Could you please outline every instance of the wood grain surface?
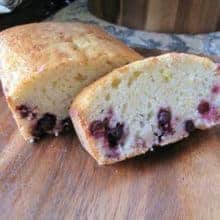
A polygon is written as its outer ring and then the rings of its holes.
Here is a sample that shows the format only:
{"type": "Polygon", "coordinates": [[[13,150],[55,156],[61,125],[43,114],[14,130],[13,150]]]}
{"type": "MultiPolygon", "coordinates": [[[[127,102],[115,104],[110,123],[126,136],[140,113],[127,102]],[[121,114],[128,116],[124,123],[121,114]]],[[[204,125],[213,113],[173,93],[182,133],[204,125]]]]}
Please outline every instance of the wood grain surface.
{"type": "Polygon", "coordinates": [[[88,2],[89,10],[97,16],[107,20],[111,22],[126,26],[133,28],[144,29],[149,31],[164,32],[187,33],[200,33],[207,32],[216,31],[220,30],[220,0],[135,0],[89,0],[88,2]]]}
{"type": "Polygon", "coordinates": [[[220,220],[220,126],[207,131],[198,131],[189,138],[167,147],[159,148],[154,152],[109,166],[98,166],[94,160],[83,150],[75,134],[56,138],[47,138],[35,145],[26,144],[20,135],[11,114],[6,105],[2,92],[0,90],[0,219],[90,219],[94,220],[131,219],[147,219],[158,220],[162,219],[173,220],[220,220]]]}

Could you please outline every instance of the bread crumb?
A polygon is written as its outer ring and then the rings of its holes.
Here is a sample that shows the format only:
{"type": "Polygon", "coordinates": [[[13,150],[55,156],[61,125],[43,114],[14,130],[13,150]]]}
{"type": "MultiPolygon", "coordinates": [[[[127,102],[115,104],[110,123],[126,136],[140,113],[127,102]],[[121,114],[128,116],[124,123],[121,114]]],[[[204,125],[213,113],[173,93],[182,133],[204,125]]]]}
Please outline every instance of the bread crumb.
{"type": "Polygon", "coordinates": [[[172,75],[168,70],[162,69],[161,68],[160,72],[162,75],[165,81],[168,82],[172,79],[172,75]]]}
{"type": "Polygon", "coordinates": [[[128,83],[129,88],[134,80],[135,80],[140,76],[141,72],[137,71],[133,72],[132,76],[129,78],[128,83]]]}
{"type": "Polygon", "coordinates": [[[114,88],[118,88],[119,84],[120,84],[121,80],[117,78],[114,78],[112,81],[112,87],[114,88]]]}

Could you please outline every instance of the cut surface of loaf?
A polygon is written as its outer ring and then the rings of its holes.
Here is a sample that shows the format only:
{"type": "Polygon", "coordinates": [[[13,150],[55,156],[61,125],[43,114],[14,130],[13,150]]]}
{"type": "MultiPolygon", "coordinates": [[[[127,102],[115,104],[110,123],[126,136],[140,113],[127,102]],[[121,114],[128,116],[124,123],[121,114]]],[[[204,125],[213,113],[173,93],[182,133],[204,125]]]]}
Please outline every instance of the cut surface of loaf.
{"type": "Polygon", "coordinates": [[[196,129],[204,129],[212,127],[220,122],[220,71],[218,65],[206,58],[200,57],[193,55],[179,53],[171,53],[155,57],[149,58],[139,61],[134,62],[123,67],[117,69],[98,80],[86,88],[76,97],[70,109],[70,114],[77,133],[85,149],[97,160],[99,164],[109,164],[153,150],[153,146],[161,146],[178,141],[187,136],[196,129]]]}
{"type": "Polygon", "coordinates": [[[37,23],[14,27],[0,33],[0,45],[1,79],[3,88],[7,101],[20,130],[25,139],[31,141],[38,139],[46,134],[53,134],[57,135],[71,127],[71,122],[68,116],[68,110],[74,96],[84,87],[96,79],[118,67],[122,66],[128,63],[142,58],[140,55],[96,26],[79,23],[68,23],[47,22],[43,23],[37,23]]]}

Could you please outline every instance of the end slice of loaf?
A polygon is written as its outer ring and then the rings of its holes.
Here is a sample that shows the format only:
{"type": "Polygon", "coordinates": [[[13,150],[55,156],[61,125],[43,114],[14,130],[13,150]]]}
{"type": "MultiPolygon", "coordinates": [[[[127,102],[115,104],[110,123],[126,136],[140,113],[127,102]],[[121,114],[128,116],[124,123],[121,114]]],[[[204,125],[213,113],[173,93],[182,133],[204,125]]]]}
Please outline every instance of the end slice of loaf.
{"type": "Polygon", "coordinates": [[[92,84],[86,88],[77,96],[70,109],[70,114],[77,133],[85,149],[96,159],[99,164],[108,164],[123,160],[146,152],[153,149],[154,146],[161,146],[178,141],[186,137],[196,129],[206,129],[220,123],[220,73],[218,65],[207,58],[181,53],[171,53],[156,57],[148,58],[144,60],[134,62],[130,64],[115,70],[92,84]]]}
{"type": "Polygon", "coordinates": [[[116,68],[131,62],[142,58],[141,56],[121,42],[117,40],[99,28],[95,26],[79,23],[66,23],[49,22],[45,23],[37,23],[19,26],[11,28],[0,33],[0,46],[1,78],[3,89],[10,108],[24,138],[31,141],[38,139],[47,134],[53,134],[57,135],[62,132],[69,129],[72,125],[71,121],[68,117],[68,110],[74,97],[81,89],[100,77],[116,68]]]}

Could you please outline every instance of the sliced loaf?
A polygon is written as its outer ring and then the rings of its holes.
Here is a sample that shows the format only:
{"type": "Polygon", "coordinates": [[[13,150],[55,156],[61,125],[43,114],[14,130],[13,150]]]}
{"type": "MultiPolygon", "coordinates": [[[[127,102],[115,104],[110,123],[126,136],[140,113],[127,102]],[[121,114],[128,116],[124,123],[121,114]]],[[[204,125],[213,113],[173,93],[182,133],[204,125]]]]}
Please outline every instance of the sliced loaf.
{"type": "Polygon", "coordinates": [[[180,53],[171,53],[155,57],[148,58],[144,60],[134,62],[123,67],[117,69],[93,83],[82,91],[76,98],[71,106],[70,113],[76,131],[85,149],[96,159],[99,164],[109,164],[153,150],[154,146],[161,146],[178,141],[187,136],[196,129],[206,129],[218,124],[220,121],[220,71],[218,65],[207,58],[180,53]]]}

